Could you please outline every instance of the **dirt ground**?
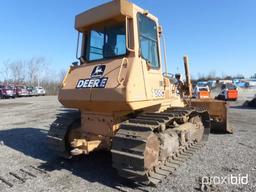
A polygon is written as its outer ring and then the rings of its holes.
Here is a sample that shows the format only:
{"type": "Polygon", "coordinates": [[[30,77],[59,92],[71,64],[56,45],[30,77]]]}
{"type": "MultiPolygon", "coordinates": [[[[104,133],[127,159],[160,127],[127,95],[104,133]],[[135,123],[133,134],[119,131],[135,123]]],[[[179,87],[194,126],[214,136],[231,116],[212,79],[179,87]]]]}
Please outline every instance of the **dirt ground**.
{"type": "Polygon", "coordinates": [[[47,145],[46,138],[50,123],[54,121],[56,114],[63,110],[62,106],[57,102],[57,97],[53,96],[21,98],[6,100],[0,100],[0,191],[22,191],[31,192],[38,191],[42,192],[47,191],[132,191],[191,191],[202,191],[200,183],[202,177],[213,178],[213,177],[228,180],[231,176],[236,177],[248,177],[248,184],[237,184],[225,183],[213,185],[206,183],[203,187],[216,191],[256,191],[256,109],[250,109],[241,107],[242,103],[247,99],[251,99],[256,92],[256,90],[240,90],[240,97],[238,101],[230,103],[230,125],[234,128],[235,132],[233,135],[211,134],[207,144],[195,154],[174,173],[166,178],[163,182],[156,187],[141,186],[130,183],[120,178],[111,165],[111,155],[107,152],[98,152],[88,156],[78,157],[68,160],[64,160],[57,157],[48,150],[47,145]]]}

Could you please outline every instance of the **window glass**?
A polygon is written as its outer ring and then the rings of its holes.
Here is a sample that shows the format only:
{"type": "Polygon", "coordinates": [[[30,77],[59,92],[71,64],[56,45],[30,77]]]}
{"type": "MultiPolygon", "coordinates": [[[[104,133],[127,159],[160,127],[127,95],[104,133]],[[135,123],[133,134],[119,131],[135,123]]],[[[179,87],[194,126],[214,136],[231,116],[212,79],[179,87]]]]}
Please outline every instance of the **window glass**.
{"type": "Polygon", "coordinates": [[[227,89],[230,90],[236,90],[237,89],[235,85],[231,84],[227,84],[227,89]]]}
{"type": "Polygon", "coordinates": [[[138,21],[139,33],[140,49],[142,56],[153,68],[158,68],[159,66],[159,58],[158,49],[157,30],[157,26],[155,22],[149,18],[141,14],[138,14],[138,21]]]}
{"type": "Polygon", "coordinates": [[[127,54],[126,53],[126,39],[125,24],[118,24],[120,25],[110,26],[106,26],[99,29],[92,30],[90,31],[89,40],[89,45],[87,55],[87,60],[91,61],[105,59],[123,55],[127,54]]]}
{"type": "Polygon", "coordinates": [[[226,85],[224,83],[221,87],[221,89],[225,89],[226,87],[226,85]]]}
{"type": "Polygon", "coordinates": [[[98,60],[103,58],[103,52],[104,38],[104,34],[98,31],[91,31],[91,36],[90,34],[91,39],[90,44],[90,49],[89,60],[98,60]]]}

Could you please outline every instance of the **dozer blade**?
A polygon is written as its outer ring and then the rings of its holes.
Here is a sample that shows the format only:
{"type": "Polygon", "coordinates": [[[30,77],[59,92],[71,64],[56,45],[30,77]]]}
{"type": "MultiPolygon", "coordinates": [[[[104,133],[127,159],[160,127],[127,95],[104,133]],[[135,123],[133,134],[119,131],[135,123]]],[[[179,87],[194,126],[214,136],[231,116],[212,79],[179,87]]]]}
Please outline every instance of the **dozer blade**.
{"type": "Polygon", "coordinates": [[[211,132],[228,133],[233,133],[233,128],[229,126],[228,111],[228,104],[224,101],[217,100],[211,99],[200,99],[202,100],[197,99],[193,99],[191,100],[187,100],[188,104],[192,106],[201,107],[206,107],[211,118],[211,132]]]}

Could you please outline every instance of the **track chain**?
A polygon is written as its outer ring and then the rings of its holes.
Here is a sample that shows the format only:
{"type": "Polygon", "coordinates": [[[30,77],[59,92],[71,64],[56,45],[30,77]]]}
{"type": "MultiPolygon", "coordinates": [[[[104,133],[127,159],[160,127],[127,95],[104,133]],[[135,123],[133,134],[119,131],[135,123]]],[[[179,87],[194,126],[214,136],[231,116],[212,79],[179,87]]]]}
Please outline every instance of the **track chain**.
{"type": "Polygon", "coordinates": [[[61,157],[68,158],[70,158],[70,154],[69,145],[66,143],[67,139],[66,137],[70,127],[71,127],[73,123],[81,118],[80,116],[80,112],[75,110],[69,110],[63,113],[59,114],[58,113],[56,120],[51,124],[50,129],[47,136],[48,140],[48,148],[54,152],[57,155],[61,157]]]}
{"type": "Polygon", "coordinates": [[[210,120],[207,111],[203,108],[190,108],[170,108],[160,113],[144,113],[135,118],[120,124],[120,128],[116,135],[114,136],[112,144],[112,166],[117,169],[119,175],[125,178],[133,180],[137,182],[144,182],[148,184],[156,185],[166,177],[172,173],[197,151],[201,147],[205,144],[201,143],[190,143],[185,146],[180,146],[177,153],[167,158],[166,162],[159,163],[159,165],[149,172],[144,169],[144,150],[148,136],[154,132],[161,132],[162,129],[176,127],[175,122],[180,124],[184,123],[186,119],[194,115],[201,115],[205,129],[203,141],[207,140],[210,128],[210,120]]]}

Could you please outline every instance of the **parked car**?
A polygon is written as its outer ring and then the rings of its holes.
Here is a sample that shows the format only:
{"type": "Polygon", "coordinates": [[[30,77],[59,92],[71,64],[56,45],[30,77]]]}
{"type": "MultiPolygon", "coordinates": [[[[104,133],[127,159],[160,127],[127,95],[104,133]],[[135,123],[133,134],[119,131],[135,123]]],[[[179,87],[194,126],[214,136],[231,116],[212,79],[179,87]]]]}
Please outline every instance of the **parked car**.
{"type": "Polygon", "coordinates": [[[16,96],[16,94],[14,90],[11,86],[7,85],[0,85],[0,98],[4,99],[7,98],[15,98],[16,96]]]}
{"type": "Polygon", "coordinates": [[[37,92],[37,91],[34,87],[30,86],[28,86],[26,87],[28,94],[28,96],[34,96],[38,95],[37,92]]]}
{"type": "Polygon", "coordinates": [[[8,86],[10,86],[13,91],[15,97],[17,97],[16,90],[16,86],[13,84],[8,84],[8,86]]]}
{"type": "Polygon", "coordinates": [[[44,96],[46,93],[45,89],[42,87],[39,86],[35,88],[36,92],[36,94],[40,96],[44,96]]]}
{"type": "Polygon", "coordinates": [[[17,97],[28,96],[28,89],[27,91],[26,86],[16,86],[16,93],[17,97]]]}

